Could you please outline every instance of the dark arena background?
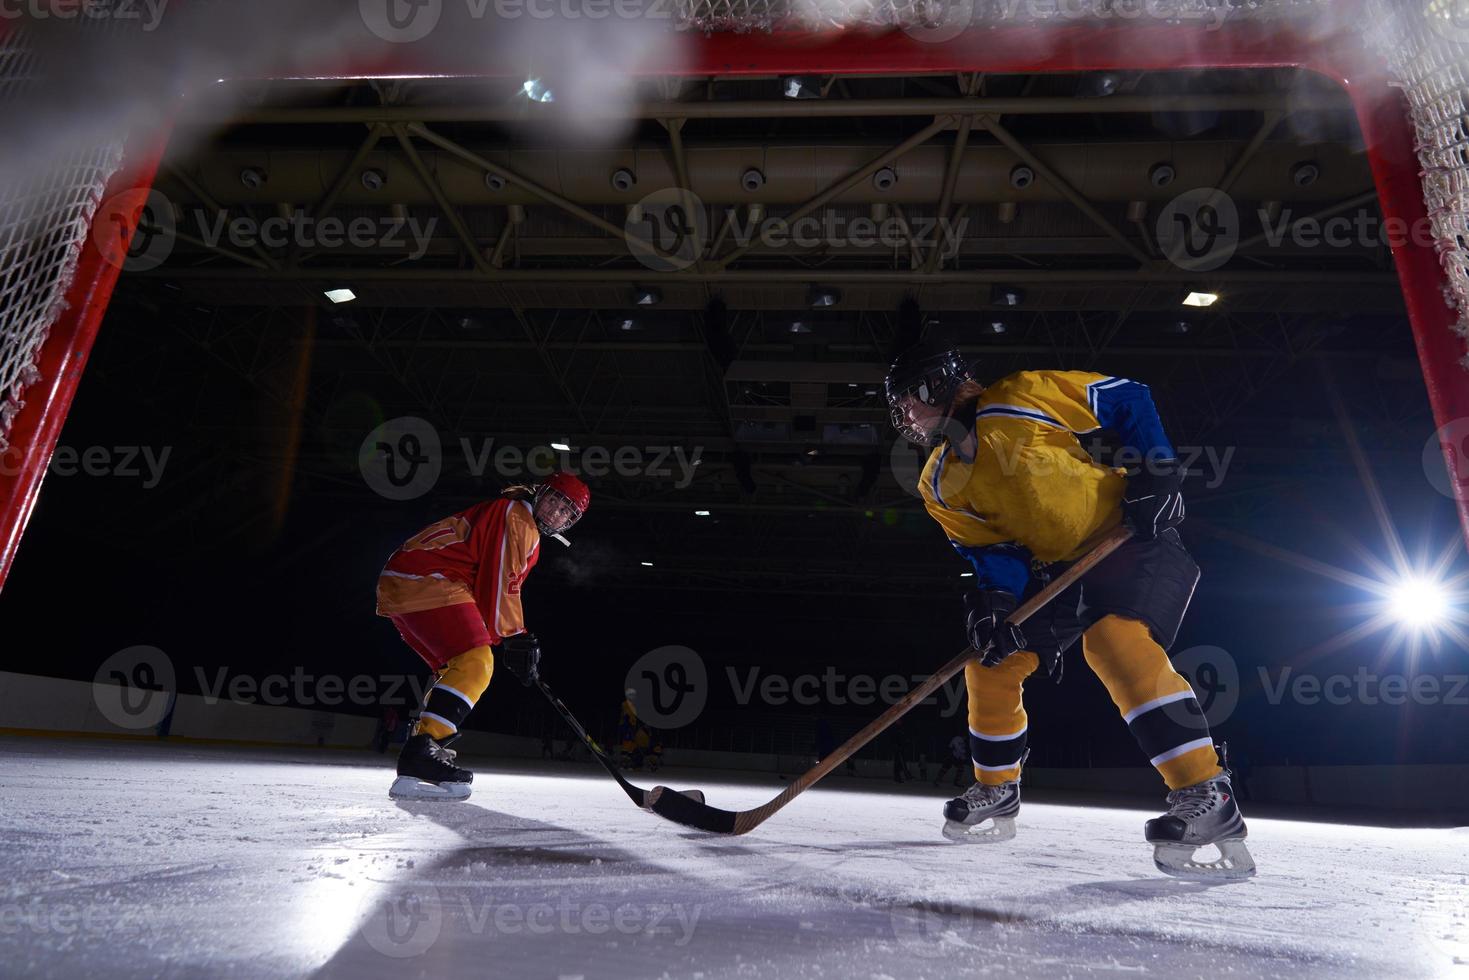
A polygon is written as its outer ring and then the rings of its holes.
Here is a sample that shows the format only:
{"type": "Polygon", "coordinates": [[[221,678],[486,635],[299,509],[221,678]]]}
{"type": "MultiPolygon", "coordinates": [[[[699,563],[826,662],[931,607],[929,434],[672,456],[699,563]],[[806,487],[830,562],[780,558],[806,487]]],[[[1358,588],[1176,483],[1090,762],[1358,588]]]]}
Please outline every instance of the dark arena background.
{"type": "MultiPolygon", "coordinates": [[[[1469,528],[1469,8],[1452,0],[831,3],[377,0],[286,3],[33,1],[0,10],[0,677],[0,951],[6,976],[919,977],[989,975],[1469,976],[1469,634],[1464,544],[1469,528]],[[883,384],[894,357],[917,344],[957,348],[984,385],[1022,370],[1087,372],[1146,384],[1184,469],[1182,540],[1203,571],[1171,655],[1227,761],[1258,869],[1253,878],[1160,875],[1141,829],[1169,793],[1076,643],[1059,682],[1030,677],[1025,802],[1013,840],[945,840],[945,805],[977,779],[962,675],[850,753],[844,743],[963,651],[976,568],[951,546],[918,492],[926,452],[895,433],[883,384]],[[494,678],[452,743],[475,788],[465,801],[388,798],[433,674],[376,608],[379,577],[393,553],[429,525],[559,469],[582,476],[592,505],[515,590],[542,651],[539,673],[588,740],[497,651],[494,678]],[[798,790],[820,760],[832,773],[747,834],[690,826],[642,790],[699,787],[710,807],[744,810],[798,790]]],[[[1124,440],[1105,427],[1077,437],[1099,463],[1137,469],[1124,440]]]]}

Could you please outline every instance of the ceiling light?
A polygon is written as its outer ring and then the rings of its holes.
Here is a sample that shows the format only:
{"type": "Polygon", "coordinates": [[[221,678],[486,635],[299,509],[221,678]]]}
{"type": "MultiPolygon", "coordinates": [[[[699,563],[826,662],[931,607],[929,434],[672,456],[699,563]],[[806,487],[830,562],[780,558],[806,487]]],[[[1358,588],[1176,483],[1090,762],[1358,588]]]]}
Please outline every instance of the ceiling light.
{"type": "Polygon", "coordinates": [[[619,323],[619,328],[623,331],[632,331],[640,329],[640,325],[636,319],[630,317],[622,319],[619,323]]]}
{"type": "Polygon", "coordinates": [[[700,517],[711,517],[711,512],[707,510],[696,510],[694,513],[695,516],[700,517]]]}
{"type": "Polygon", "coordinates": [[[1217,302],[1219,298],[1218,294],[1207,292],[1190,291],[1183,301],[1183,305],[1193,307],[1208,307],[1217,302]]]}
{"type": "Polygon", "coordinates": [[[655,287],[634,286],[632,292],[632,300],[634,305],[641,306],[652,306],[661,303],[663,296],[661,290],[655,287]]]}
{"type": "Polygon", "coordinates": [[[995,320],[988,324],[989,331],[994,335],[1001,335],[1007,332],[1008,328],[1006,322],[999,320],[995,320]]]}
{"type": "Polygon", "coordinates": [[[341,304],[353,301],[357,298],[354,292],[348,288],[338,288],[325,291],[326,298],[335,304],[341,304]]]}
{"type": "Polygon", "coordinates": [[[1012,286],[996,285],[991,288],[991,304],[997,306],[1016,307],[1022,304],[1025,298],[1024,291],[1012,286]]]}
{"type": "Polygon", "coordinates": [[[1076,96],[1082,98],[1097,98],[1110,96],[1117,92],[1121,83],[1121,78],[1114,73],[1106,72],[1083,75],[1078,81],[1076,96]]]}
{"type": "Polygon", "coordinates": [[[828,308],[837,305],[841,299],[841,292],[834,287],[814,285],[809,288],[807,299],[809,305],[813,308],[828,308]]]}
{"type": "Polygon", "coordinates": [[[523,82],[522,91],[531,101],[542,103],[554,102],[554,96],[550,88],[537,78],[533,78],[523,82]]]}
{"type": "Polygon", "coordinates": [[[790,323],[789,332],[807,334],[811,332],[810,325],[803,321],[797,320],[790,323]]]}
{"type": "Polygon", "coordinates": [[[785,76],[780,79],[782,94],[788,99],[818,99],[822,97],[820,79],[815,76],[785,76]]]}
{"type": "Polygon", "coordinates": [[[960,573],[960,578],[973,578],[975,573],[971,572],[960,573]]]}
{"type": "Polygon", "coordinates": [[[642,567],[654,567],[653,563],[646,561],[640,562],[642,567]]]}
{"type": "Polygon", "coordinates": [[[571,448],[568,444],[561,442],[552,442],[549,447],[558,452],[570,452],[571,448]]]}

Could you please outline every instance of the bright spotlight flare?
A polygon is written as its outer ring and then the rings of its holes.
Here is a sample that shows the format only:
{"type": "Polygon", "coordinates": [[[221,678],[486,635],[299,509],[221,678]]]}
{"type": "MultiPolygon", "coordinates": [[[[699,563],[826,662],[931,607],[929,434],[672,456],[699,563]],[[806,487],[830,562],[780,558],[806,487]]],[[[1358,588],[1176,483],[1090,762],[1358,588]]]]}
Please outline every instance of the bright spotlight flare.
{"type": "Polygon", "coordinates": [[[1390,588],[1387,594],[1390,614],[1405,625],[1421,629],[1432,628],[1444,622],[1449,616],[1451,609],[1448,593],[1442,583],[1425,576],[1409,576],[1390,588]]]}

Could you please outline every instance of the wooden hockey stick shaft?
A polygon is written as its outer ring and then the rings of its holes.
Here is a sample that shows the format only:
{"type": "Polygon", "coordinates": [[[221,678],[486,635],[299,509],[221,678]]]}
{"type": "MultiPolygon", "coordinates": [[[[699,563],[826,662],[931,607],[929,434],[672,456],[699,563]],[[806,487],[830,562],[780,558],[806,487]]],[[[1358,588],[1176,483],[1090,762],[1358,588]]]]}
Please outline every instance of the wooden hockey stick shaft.
{"type": "MultiPolygon", "coordinates": [[[[746,811],[727,811],[701,804],[659,786],[649,792],[649,802],[654,812],[676,822],[708,831],[732,835],[745,834],[759,826],[803,792],[841,765],[874,738],[961,672],[977,652],[968,647],[812,768],[792,782],[780,795],[762,806],[746,811]]],[[[1120,527],[1007,618],[1010,623],[1021,624],[1074,584],[1132,536],[1131,529],[1120,527]]]]}

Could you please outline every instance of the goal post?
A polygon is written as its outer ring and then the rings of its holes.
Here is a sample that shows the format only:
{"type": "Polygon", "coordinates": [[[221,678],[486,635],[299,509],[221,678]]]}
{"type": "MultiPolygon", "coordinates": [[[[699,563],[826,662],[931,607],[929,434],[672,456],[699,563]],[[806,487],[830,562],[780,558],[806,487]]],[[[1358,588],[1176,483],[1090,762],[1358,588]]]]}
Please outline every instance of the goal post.
{"type": "MultiPolygon", "coordinates": [[[[1301,68],[1324,74],[1345,88],[1355,106],[1383,216],[1409,228],[1430,227],[1434,246],[1410,236],[1392,252],[1464,533],[1469,537],[1469,372],[1464,351],[1469,328],[1469,0],[1171,0],[1177,18],[1039,17],[1034,9],[1114,10],[1112,0],[1030,3],[1019,0],[674,0],[684,50],[676,71],[687,76],[872,73],[1301,68]],[[967,19],[951,33],[945,17],[956,9],[967,19]],[[1211,13],[1229,12],[1212,28],[1201,18],[1211,13]],[[808,30],[815,22],[840,28],[822,32],[808,30]]],[[[0,588],[8,574],[116,279],[118,267],[102,255],[87,228],[102,200],[149,188],[161,154],[158,134],[136,135],[125,162],[103,146],[94,165],[55,175],[47,192],[10,193],[0,180],[0,452],[0,588]],[[52,249],[36,260],[37,242],[52,249]]],[[[315,77],[411,74],[484,75],[485,66],[422,43],[377,45],[354,65],[324,65],[315,77]]],[[[3,106],[18,57],[0,58],[0,134],[4,131],[3,106]]],[[[106,215],[108,235],[127,234],[137,210],[106,215]]],[[[0,47],[15,43],[0,23],[0,47]]]]}
{"type": "MultiPolygon", "coordinates": [[[[36,266],[37,288],[53,293],[32,310],[12,310],[0,352],[14,378],[4,396],[7,423],[0,435],[0,588],[4,583],[28,523],[123,264],[117,258],[126,252],[141,213],[137,207],[103,207],[106,201],[125,202],[131,190],[145,194],[152,185],[164,143],[154,134],[96,168],[95,183],[79,188],[74,199],[59,204],[54,217],[76,224],[82,237],[47,264],[44,248],[35,249],[29,264],[36,266]],[[97,243],[106,234],[116,249],[106,255],[97,243]]],[[[7,263],[22,261],[18,244],[0,254],[7,263]]]]}

